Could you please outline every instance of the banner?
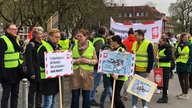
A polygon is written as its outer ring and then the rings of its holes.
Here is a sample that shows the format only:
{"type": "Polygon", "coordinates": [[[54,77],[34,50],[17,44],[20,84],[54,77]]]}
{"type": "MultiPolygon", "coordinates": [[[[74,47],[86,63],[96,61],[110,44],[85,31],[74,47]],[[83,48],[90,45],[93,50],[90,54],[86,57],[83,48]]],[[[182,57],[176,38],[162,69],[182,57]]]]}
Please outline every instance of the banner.
{"type": "Polygon", "coordinates": [[[99,60],[98,65],[98,73],[101,73],[108,74],[106,73],[115,74],[126,76],[133,76],[134,72],[135,60],[135,54],[132,54],[128,52],[108,51],[110,50],[100,50],[99,60]]]}
{"type": "Polygon", "coordinates": [[[116,35],[120,35],[122,38],[122,40],[125,40],[127,38],[128,34],[128,32],[129,28],[133,28],[134,31],[140,29],[144,31],[145,32],[145,36],[144,37],[149,40],[153,43],[157,43],[159,40],[161,36],[162,28],[162,20],[155,21],[153,22],[139,23],[127,24],[119,23],[115,22],[111,17],[110,22],[110,30],[114,30],[116,35]]]}
{"type": "Polygon", "coordinates": [[[66,52],[61,52],[57,53],[56,51],[56,53],[52,52],[45,52],[45,70],[46,78],[51,78],[60,76],[64,76],[71,75],[73,73],[72,56],[72,52],[70,51],[64,51],[66,52]]]}

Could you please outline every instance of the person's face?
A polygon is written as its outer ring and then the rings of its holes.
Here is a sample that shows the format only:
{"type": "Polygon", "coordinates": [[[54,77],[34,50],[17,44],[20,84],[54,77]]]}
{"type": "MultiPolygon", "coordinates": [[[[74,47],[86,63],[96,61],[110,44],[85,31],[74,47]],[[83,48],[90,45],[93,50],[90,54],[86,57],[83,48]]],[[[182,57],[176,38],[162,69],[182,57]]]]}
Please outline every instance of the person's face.
{"type": "Polygon", "coordinates": [[[165,45],[166,42],[161,39],[159,39],[159,45],[161,46],[165,45]]]}
{"type": "Polygon", "coordinates": [[[60,39],[60,32],[56,32],[58,33],[53,33],[53,35],[49,37],[52,42],[56,44],[58,44],[58,42],[60,39]]]}
{"type": "Polygon", "coordinates": [[[87,36],[85,36],[81,33],[78,33],[76,37],[79,43],[85,43],[87,39],[87,36]]]}
{"type": "Polygon", "coordinates": [[[138,32],[134,32],[134,34],[136,41],[141,41],[142,39],[142,35],[139,35],[138,32]]]}
{"type": "Polygon", "coordinates": [[[40,42],[42,39],[44,35],[43,31],[38,31],[37,33],[36,40],[40,42]]]}
{"type": "Polygon", "coordinates": [[[161,36],[161,38],[168,38],[168,37],[164,32],[161,36]]]}
{"type": "Polygon", "coordinates": [[[187,42],[188,40],[188,35],[186,35],[182,38],[183,42],[187,42]]]}
{"type": "Polygon", "coordinates": [[[12,24],[12,26],[11,24],[7,30],[6,29],[7,33],[11,34],[11,35],[16,37],[17,35],[18,30],[16,26],[17,25],[12,24]]]}

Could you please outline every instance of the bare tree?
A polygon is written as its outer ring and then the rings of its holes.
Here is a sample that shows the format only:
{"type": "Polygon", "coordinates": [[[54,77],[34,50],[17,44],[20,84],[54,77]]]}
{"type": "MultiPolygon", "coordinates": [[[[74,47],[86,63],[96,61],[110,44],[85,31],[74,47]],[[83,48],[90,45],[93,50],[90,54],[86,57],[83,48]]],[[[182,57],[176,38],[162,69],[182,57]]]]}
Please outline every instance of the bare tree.
{"type": "Polygon", "coordinates": [[[169,8],[169,12],[172,18],[177,24],[181,25],[180,28],[181,31],[179,32],[185,32],[183,31],[188,32],[189,31],[190,25],[192,21],[192,0],[177,0],[177,2],[176,3],[172,3],[169,8]]]}

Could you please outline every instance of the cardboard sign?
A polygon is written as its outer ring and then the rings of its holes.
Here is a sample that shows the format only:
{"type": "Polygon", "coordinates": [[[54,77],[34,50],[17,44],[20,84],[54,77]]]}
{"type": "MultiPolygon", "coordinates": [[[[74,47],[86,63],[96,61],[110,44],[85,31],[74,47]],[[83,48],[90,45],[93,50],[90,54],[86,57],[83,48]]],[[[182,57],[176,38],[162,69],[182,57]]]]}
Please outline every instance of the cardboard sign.
{"type": "Polygon", "coordinates": [[[163,85],[163,69],[161,68],[154,68],[154,84],[155,82],[158,86],[162,87],[163,85]]]}
{"type": "Polygon", "coordinates": [[[43,53],[45,54],[45,70],[46,78],[51,78],[60,76],[64,76],[71,75],[73,72],[72,57],[72,52],[70,51],[66,51],[64,52],[58,52],[60,53],[56,52],[57,53],[53,52],[47,52],[43,53]]]}
{"type": "Polygon", "coordinates": [[[110,50],[100,50],[100,53],[98,65],[98,73],[102,73],[106,74],[108,73],[112,74],[116,74],[124,76],[133,76],[134,72],[135,60],[135,54],[132,54],[128,52],[108,51],[110,50]]]}
{"type": "Polygon", "coordinates": [[[154,94],[155,91],[157,86],[154,82],[151,81],[136,74],[135,74],[133,78],[130,83],[128,88],[127,91],[128,92],[140,98],[149,102],[150,102],[151,99],[153,94],[154,94]]]}

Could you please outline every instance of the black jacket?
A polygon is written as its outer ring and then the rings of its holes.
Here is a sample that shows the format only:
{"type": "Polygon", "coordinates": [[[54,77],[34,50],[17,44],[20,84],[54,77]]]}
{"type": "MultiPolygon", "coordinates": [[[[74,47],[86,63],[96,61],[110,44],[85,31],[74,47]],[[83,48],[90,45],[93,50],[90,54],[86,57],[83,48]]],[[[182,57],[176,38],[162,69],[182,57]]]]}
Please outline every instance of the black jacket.
{"type": "Polygon", "coordinates": [[[40,66],[39,59],[38,55],[37,50],[41,44],[42,43],[38,43],[35,39],[32,39],[28,44],[26,47],[25,54],[25,58],[27,69],[27,74],[29,81],[36,82],[40,82],[40,66]],[[32,79],[29,77],[33,75],[35,75],[35,79],[32,79]]]}
{"type": "MultiPolygon", "coordinates": [[[[0,40],[0,82],[4,83],[13,84],[19,83],[20,79],[21,81],[22,75],[22,74],[19,68],[19,66],[15,68],[5,68],[4,65],[4,54],[7,49],[7,45],[3,39],[1,37],[0,40]]],[[[17,44],[16,39],[15,37],[11,36],[11,34],[7,33],[4,34],[9,38],[12,43],[14,47],[15,51],[20,52],[22,48],[17,44]]]]}
{"type": "MultiPolygon", "coordinates": [[[[48,79],[41,79],[42,89],[42,93],[45,95],[54,95],[58,93],[59,89],[59,85],[58,78],[52,78],[48,79]]],[[[47,51],[45,47],[43,46],[42,46],[39,51],[38,53],[39,55],[40,65],[43,69],[45,67],[44,56],[44,52],[45,52],[47,51]]],[[[52,47],[54,50],[59,50],[59,46],[57,46],[50,41],[47,41],[52,47]]]]}

